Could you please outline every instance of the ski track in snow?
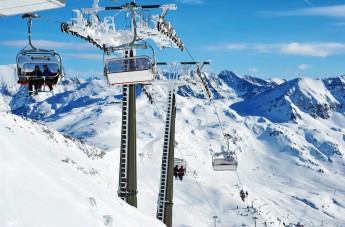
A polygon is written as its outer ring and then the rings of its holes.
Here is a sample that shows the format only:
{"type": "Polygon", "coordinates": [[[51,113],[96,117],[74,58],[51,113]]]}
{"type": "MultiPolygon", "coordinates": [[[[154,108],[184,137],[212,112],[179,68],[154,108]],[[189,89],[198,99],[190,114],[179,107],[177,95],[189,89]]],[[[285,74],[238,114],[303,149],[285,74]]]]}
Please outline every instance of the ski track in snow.
{"type": "MultiPolygon", "coordinates": [[[[307,226],[345,226],[345,166],[344,162],[345,138],[344,127],[345,85],[338,81],[343,77],[322,80],[312,79],[300,79],[285,81],[277,78],[267,81],[247,76],[239,77],[230,71],[224,71],[220,75],[206,74],[208,82],[215,97],[226,97],[215,101],[224,130],[232,135],[230,148],[238,152],[239,163],[238,172],[244,189],[250,193],[247,200],[249,207],[239,197],[240,184],[235,172],[213,172],[211,153],[221,151],[225,145],[213,106],[205,100],[195,97],[202,97],[200,84],[180,89],[177,99],[176,140],[182,154],[175,148],[175,157],[185,158],[189,167],[183,181],[174,180],[174,198],[173,225],[178,227],[187,226],[214,226],[212,209],[217,213],[219,220],[216,226],[254,226],[255,219],[257,226],[280,226],[284,224],[301,222],[307,226]],[[204,192],[210,203],[203,197],[204,192]]],[[[53,136],[44,125],[37,124],[5,112],[1,113],[1,136],[0,169],[1,175],[0,226],[24,226],[31,222],[38,226],[63,226],[160,226],[158,221],[154,221],[156,213],[160,174],[164,127],[164,123],[157,114],[156,108],[149,104],[145,96],[138,87],[137,110],[138,196],[138,212],[120,201],[116,196],[118,175],[121,117],[121,86],[109,87],[105,81],[96,79],[82,80],[68,79],[63,86],[56,86],[55,95],[41,94],[36,97],[24,98],[25,88],[17,86],[13,66],[0,66],[0,110],[34,119],[45,124],[52,129],[85,141],[98,149],[83,144],[73,145],[77,141],[65,142],[66,138],[54,131],[53,136]],[[102,150],[106,152],[103,158],[90,156],[102,150]]],[[[161,113],[165,111],[165,102],[160,97],[156,103],[161,113]]]]}

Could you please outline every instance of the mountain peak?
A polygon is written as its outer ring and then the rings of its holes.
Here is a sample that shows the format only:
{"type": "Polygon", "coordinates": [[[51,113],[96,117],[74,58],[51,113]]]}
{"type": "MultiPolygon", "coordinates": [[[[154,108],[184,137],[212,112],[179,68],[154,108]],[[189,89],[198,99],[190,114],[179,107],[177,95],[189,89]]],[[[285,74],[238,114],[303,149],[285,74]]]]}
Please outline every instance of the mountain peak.
{"type": "Polygon", "coordinates": [[[325,86],[323,81],[319,79],[307,78],[298,78],[286,82],[272,89],[259,94],[253,98],[253,99],[232,105],[233,108],[244,115],[252,114],[265,117],[274,122],[286,122],[292,120],[300,119],[302,114],[300,113],[306,113],[314,118],[319,117],[324,119],[328,119],[332,113],[342,107],[341,103],[335,98],[325,86]]]}
{"type": "MultiPolygon", "coordinates": [[[[336,226],[345,222],[343,200],[345,193],[342,189],[345,182],[344,154],[345,148],[345,116],[339,105],[344,105],[345,89],[343,78],[313,79],[304,78],[278,83],[247,76],[241,77],[229,71],[221,78],[215,74],[203,73],[211,92],[220,95],[211,102],[203,98],[202,85],[197,77],[186,77],[186,86],[181,87],[176,97],[177,103],[175,135],[177,149],[176,158],[182,158],[189,164],[183,182],[174,180],[174,226],[211,226],[215,224],[209,208],[210,203],[224,226],[252,226],[254,216],[258,223],[268,223],[276,227],[283,223],[301,223],[308,225],[336,226]],[[238,172],[244,190],[249,192],[247,201],[254,206],[249,208],[239,197],[240,183],[235,173],[213,171],[212,156],[227,147],[236,153],[239,161],[238,172]],[[202,181],[203,191],[194,181],[202,181]],[[224,140],[224,132],[230,135],[229,140],[224,140]]],[[[49,220],[65,221],[61,226],[78,226],[66,221],[74,219],[68,211],[76,206],[77,217],[85,217],[90,224],[85,226],[96,226],[113,225],[112,209],[105,209],[107,204],[117,208],[111,201],[119,202],[122,208],[128,207],[116,199],[117,179],[121,133],[122,91],[121,86],[109,86],[105,80],[71,81],[54,89],[56,94],[45,93],[29,98],[25,97],[27,88],[4,82],[2,92],[14,85],[13,92],[0,93],[0,105],[8,107],[7,111],[38,120],[48,126],[44,127],[31,121],[23,123],[17,115],[15,122],[0,116],[3,123],[0,127],[4,151],[0,157],[3,168],[4,179],[13,179],[13,167],[24,167],[18,182],[24,182],[30,175],[30,184],[24,184],[25,193],[10,194],[12,200],[8,200],[8,191],[15,191],[20,184],[11,184],[11,188],[1,187],[5,206],[0,207],[0,220],[7,220],[10,206],[10,217],[17,218],[19,204],[28,198],[17,200],[22,195],[31,198],[44,194],[50,200],[61,204],[61,217],[52,216],[49,220]],[[80,148],[75,149],[64,142],[71,137],[79,139],[107,153],[101,158],[89,159],[83,149],[84,143],[80,142],[80,148]],[[54,129],[69,136],[49,137],[54,129]],[[59,186],[50,190],[50,181],[59,186]],[[101,185],[106,186],[101,193],[97,189],[101,185]],[[44,187],[38,189],[32,181],[44,187]],[[67,201],[60,198],[72,198],[67,201]],[[8,160],[16,161],[9,164],[8,160]]],[[[154,93],[152,106],[143,92],[137,94],[136,104],[137,157],[139,211],[153,218],[156,214],[156,204],[160,180],[162,143],[164,139],[164,123],[166,107],[166,98],[153,83],[148,91],[154,93]]],[[[119,211],[116,216],[116,225],[127,226],[140,226],[133,223],[143,221],[134,210],[128,218],[119,211]]],[[[26,218],[37,221],[46,220],[44,215],[32,217],[33,212],[41,213],[45,205],[37,206],[37,200],[28,203],[32,211],[26,218]]],[[[150,219],[146,226],[160,225],[150,219]]],[[[56,215],[56,209],[50,213],[56,215]]]]}

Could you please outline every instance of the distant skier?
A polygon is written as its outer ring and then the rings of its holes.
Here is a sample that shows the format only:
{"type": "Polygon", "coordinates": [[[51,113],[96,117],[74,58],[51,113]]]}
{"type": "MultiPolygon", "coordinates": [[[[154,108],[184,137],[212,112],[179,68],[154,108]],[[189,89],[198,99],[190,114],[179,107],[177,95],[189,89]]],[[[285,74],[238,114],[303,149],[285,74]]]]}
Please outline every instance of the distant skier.
{"type": "Polygon", "coordinates": [[[185,171],[182,165],[178,170],[178,176],[181,181],[183,180],[184,173],[185,171]]]}
{"type": "Polygon", "coordinates": [[[174,170],[174,175],[176,180],[178,178],[178,174],[179,170],[178,165],[176,165],[173,170],[174,170]]]}
{"type": "Polygon", "coordinates": [[[246,195],[244,191],[243,190],[242,188],[240,191],[240,196],[243,201],[245,201],[246,195]]]}

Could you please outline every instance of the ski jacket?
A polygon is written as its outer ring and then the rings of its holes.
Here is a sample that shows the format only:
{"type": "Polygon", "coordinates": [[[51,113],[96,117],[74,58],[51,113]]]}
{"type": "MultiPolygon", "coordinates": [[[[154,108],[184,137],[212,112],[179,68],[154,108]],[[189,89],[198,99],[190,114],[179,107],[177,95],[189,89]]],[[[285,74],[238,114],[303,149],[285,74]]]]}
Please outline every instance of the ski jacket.
{"type": "Polygon", "coordinates": [[[48,69],[43,71],[43,75],[44,77],[48,77],[51,76],[52,72],[48,69]]]}
{"type": "Polygon", "coordinates": [[[39,77],[43,75],[41,71],[39,70],[36,71],[35,69],[32,73],[31,71],[30,77],[31,76],[39,77]]]}

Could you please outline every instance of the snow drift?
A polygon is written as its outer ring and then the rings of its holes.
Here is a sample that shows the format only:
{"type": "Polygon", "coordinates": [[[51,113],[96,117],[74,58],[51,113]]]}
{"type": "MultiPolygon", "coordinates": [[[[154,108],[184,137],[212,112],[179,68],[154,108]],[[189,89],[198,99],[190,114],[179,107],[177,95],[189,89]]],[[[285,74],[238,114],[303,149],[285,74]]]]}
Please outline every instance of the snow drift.
{"type": "Polygon", "coordinates": [[[0,140],[1,144],[0,153],[0,173],[1,177],[0,190],[0,226],[87,226],[93,227],[98,226],[164,226],[152,218],[148,218],[116,197],[116,191],[107,186],[105,169],[99,169],[99,163],[105,153],[97,149],[51,130],[47,126],[0,111],[0,140]]]}

